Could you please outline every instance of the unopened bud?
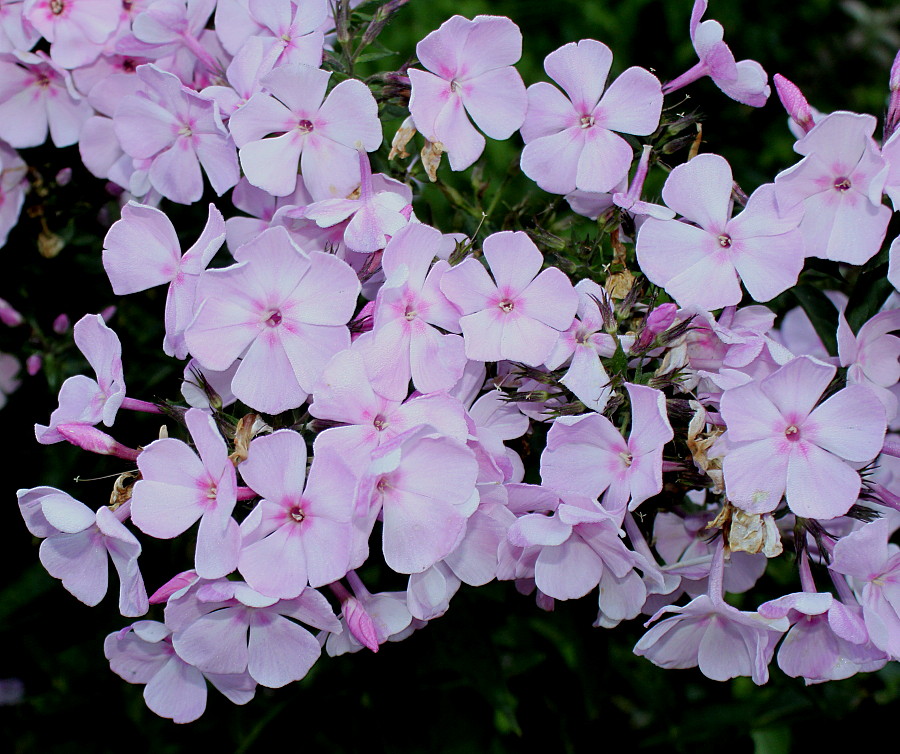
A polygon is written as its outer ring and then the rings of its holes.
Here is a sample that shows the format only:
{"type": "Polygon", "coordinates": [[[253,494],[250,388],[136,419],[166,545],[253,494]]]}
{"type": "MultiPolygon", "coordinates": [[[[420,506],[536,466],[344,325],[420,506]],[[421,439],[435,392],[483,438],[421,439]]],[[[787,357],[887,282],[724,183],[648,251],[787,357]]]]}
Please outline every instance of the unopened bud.
{"type": "Polygon", "coordinates": [[[6,301],[0,297],[0,322],[8,326],[13,327],[17,326],[23,323],[24,319],[22,315],[16,310],[6,301]]]}
{"type": "Polygon", "coordinates": [[[39,354],[33,354],[26,358],[26,371],[29,376],[34,376],[41,370],[43,362],[42,356],[39,354]]]}
{"type": "Polygon", "coordinates": [[[57,426],[58,432],[70,443],[87,451],[104,455],[110,455],[134,462],[139,457],[139,451],[124,446],[109,435],[90,425],[75,423],[68,423],[57,426]]]}
{"type": "Polygon", "coordinates": [[[814,124],[812,111],[806,99],[798,87],[780,74],[774,74],[773,79],[778,97],[791,119],[807,133],[813,128],[814,124]]]}
{"type": "Polygon", "coordinates": [[[342,603],[343,614],[350,632],[354,638],[373,652],[377,652],[379,648],[378,630],[374,621],[359,601],[354,596],[348,596],[342,603]]]}
{"type": "Polygon", "coordinates": [[[52,326],[53,331],[58,334],[64,334],[69,328],[71,323],[69,317],[64,313],[60,313],[54,320],[52,326]]]}

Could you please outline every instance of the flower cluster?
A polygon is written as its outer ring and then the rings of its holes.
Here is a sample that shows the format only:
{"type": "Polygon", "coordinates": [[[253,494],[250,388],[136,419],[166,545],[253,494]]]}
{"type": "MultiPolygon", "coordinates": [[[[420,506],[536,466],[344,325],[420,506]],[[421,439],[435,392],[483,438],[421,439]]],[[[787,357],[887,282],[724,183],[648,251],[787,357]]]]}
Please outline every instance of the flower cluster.
{"type": "Polygon", "coordinates": [[[526,87],[516,69],[523,37],[510,18],[454,16],[417,44],[418,65],[365,82],[352,74],[356,58],[403,2],[387,2],[359,28],[323,0],[255,2],[32,0],[8,6],[0,65],[0,236],[14,224],[27,187],[20,150],[51,139],[57,147],[77,142],[85,167],[123,193],[121,215],[107,233],[101,259],[113,291],[124,296],[167,284],[164,352],[185,363],[181,400],[153,403],[128,396],[119,335],[97,314],[74,325],[74,341],[95,372],[66,380],[48,424],[35,427],[39,443],[65,443],[128,461],[109,502],[96,510],[46,485],[19,491],[19,506],[48,572],[83,603],[96,605],[108,592],[107,553],[119,575],[119,611],[138,621],[108,636],[103,649],[114,673],[144,688],[150,710],[181,723],[202,715],[209,683],[236,704],[304,677],[320,656],[368,650],[405,638],[445,613],[459,588],[511,580],[541,608],[592,594],[600,628],[642,618],[648,629],[633,650],[663,668],[695,667],[717,681],[744,675],[765,684],[773,657],[785,673],[814,684],[900,661],[900,549],[889,541],[900,522],[900,490],[886,458],[900,455],[898,406],[900,302],[886,295],[869,309],[836,293],[814,325],[801,309],[781,318],[764,304],[797,286],[811,257],[900,281],[900,245],[880,258],[900,177],[896,137],[877,144],[873,116],[839,111],[814,118],[799,89],[780,76],[779,92],[798,128],[797,162],[746,196],[723,155],[691,153],[681,165],[668,165],[681,126],[663,108],[665,96],[705,75],[737,102],[762,107],[769,94],[768,77],[756,61],[736,61],[703,0],[696,0],[688,29],[700,63],[664,85],[648,70],[632,66],[610,82],[611,48],[592,38],[566,44],[545,58],[546,80],[526,87]],[[486,231],[428,226],[414,214],[423,184],[475,164],[487,141],[522,137],[521,170],[539,189],[565,198],[594,243],[563,239],[536,225],[488,218],[486,231]],[[196,555],[148,596],[138,564],[145,539],[186,538],[196,555]],[[743,611],[726,595],[749,593],[784,551],[794,551],[799,590],[743,611]],[[171,430],[135,449],[109,434],[127,410],[164,415],[171,430]],[[221,199],[196,211],[201,233],[172,225],[165,202],[196,205],[208,187],[221,199]],[[403,167],[383,169],[383,123],[398,106],[406,112],[390,153],[403,167]],[[667,172],[660,199],[643,191],[649,171],[667,172]],[[385,567],[407,587],[379,592],[385,567]],[[425,140],[418,155],[404,151],[418,131],[425,140]],[[197,239],[185,252],[178,231],[197,239]],[[563,261],[549,266],[542,245],[563,261]]]}

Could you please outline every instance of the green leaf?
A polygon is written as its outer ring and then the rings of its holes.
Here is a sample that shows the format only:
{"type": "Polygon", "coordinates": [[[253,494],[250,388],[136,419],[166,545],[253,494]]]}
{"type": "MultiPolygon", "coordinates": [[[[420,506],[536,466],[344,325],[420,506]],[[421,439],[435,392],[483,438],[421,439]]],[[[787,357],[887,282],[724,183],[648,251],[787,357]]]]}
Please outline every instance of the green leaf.
{"type": "Polygon", "coordinates": [[[805,284],[796,286],[792,291],[813,325],[829,354],[836,355],[837,351],[836,336],[838,312],[834,305],[822,291],[810,285],[805,284]]]}
{"type": "Polygon", "coordinates": [[[862,273],[857,280],[847,306],[846,313],[847,321],[854,333],[858,332],[862,325],[878,312],[894,288],[887,279],[887,266],[886,264],[862,273]]]}

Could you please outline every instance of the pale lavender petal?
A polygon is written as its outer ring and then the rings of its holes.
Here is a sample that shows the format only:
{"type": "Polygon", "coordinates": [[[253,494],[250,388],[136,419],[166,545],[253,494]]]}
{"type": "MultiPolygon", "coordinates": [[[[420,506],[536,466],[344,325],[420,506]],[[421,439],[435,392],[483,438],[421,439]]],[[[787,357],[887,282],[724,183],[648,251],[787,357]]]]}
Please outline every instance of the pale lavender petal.
{"type": "Polygon", "coordinates": [[[261,685],[271,688],[279,688],[293,681],[299,680],[305,677],[319,656],[321,651],[318,642],[309,631],[279,615],[268,613],[256,613],[251,620],[249,634],[248,673],[261,685]]]}
{"type": "Polygon", "coordinates": [[[775,439],[762,439],[730,450],[725,457],[723,464],[726,489],[728,497],[735,505],[750,513],[767,513],[775,509],[783,496],[786,489],[789,461],[793,457],[788,453],[782,452],[783,443],[775,439]]]}
{"type": "Polygon", "coordinates": [[[669,174],[663,189],[662,196],[667,206],[711,233],[717,234],[722,233],[729,218],[730,202],[733,178],[730,166],[725,159],[718,155],[710,154],[701,154],[688,162],[678,166],[669,174]]]}
{"type": "Polygon", "coordinates": [[[591,113],[598,102],[604,89],[613,57],[611,50],[604,44],[592,39],[583,39],[577,43],[571,42],[550,53],[545,59],[544,68],[548,75],[561,86],[568,96],[574,109],[579,117],[591,113]]]}
{"type": "Polygon", "coordinates": [[[803,436],[816,445],[847,460],[858,462],[868,462],[878,455],[883,444],[885,427],[885,414],[881,403],[873,392],[864,386],[852,385],[833,395],[812,411],[802,429],[803,436]]]}
{"type": "Polygon", "coordinates": [[[585,130],[578,127],[570,127],[563,131],[534,139],[523,148],[521,159],[521,168],[526,175],[537,183],[539,187],[551,193],[568,194],[576,189],[579,161],[584,148],[585,130]]]}
{"type": "Polygon", "coordinates": [[[570,101],[557,88],[546,82],[539,82],[527,88],[528,105],[525,119],[521,129],[521,135],[526,144],[540,137],[551,135],[580,124],[580,115],[575,109],[570,101]]]}
{"type": "Polygon", "coordinates": [[[810,443],[790,455],[787,471],[787,498],[789,507],[798,516],[821,519],[830,519],[845,514],[857,500],[861,486],[859,474],[834,455],[810,443]]]}
{"type": "Polygon", "coordinates": [[[460,92],[463,104],[474,122],[486,135],[494,139],[504,140],[510,137],[523,124],[528,103],[524,84],[518,72],[511,66],[485,72],[462,86],[460,92]]]}
{"type": "Polygon", "coordinates": [[[659,124],[663,98],[660,81],[653,74],[643,68],[631,67],[622,73],[608,88],[593,111],[596,126],[623,133],[638,135],[648,135],[654,132],[659,124]]]}

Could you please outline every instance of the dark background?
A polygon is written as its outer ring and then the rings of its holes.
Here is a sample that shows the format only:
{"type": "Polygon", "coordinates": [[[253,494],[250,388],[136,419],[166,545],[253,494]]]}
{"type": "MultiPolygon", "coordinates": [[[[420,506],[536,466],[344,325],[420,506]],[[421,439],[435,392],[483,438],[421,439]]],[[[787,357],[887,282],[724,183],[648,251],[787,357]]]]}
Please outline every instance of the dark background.
{"type": "MultiPolygon", "coordinates": [[[[590,628],[597,608],[591,596],[545,615],[507,583],[460,591],[447,614],[401,644],[335,659],[323,658],[303,682],[275,691],[260,688],[251,704],[236,708],[211,689],[207,712],[199,722],[179,727],[146,711],[138,688],[111,674],[102,653],[103,636],[128,623],[116,613],[114,589],[97,609],[81,605],[44,572],[16,507],[15,489],[45,484],[60,487],[94,508],[106,502],[112,480],[73,481],[125,470],[126,463],[94,458],[59,444],[46,449],[34,443],[32,424],[46,421],[63,378],[87,370],[68,334],[53,334],[50,323],[61,311],[76,319],[115,303],[119,308],[111,324],[122,337],[129,396],[146,399],[177,395],[177,365],[161,355],[163,288],[120,300],[113,296],[100,266],[100,244],[114,212],[100,183],[81,169],[76,148],[23,150],[23,156],[45,183],[27,199],[29,209],[1,252],[4,264],[0,294],[29,317],[30,325],[0,331],[0,351],[45,354],[45,370],[25,382],[0,413],[3,555],[0,588],[0,678],[20,678],[26,692],[20,704],[0,707],[0,748],[13,752],[182,752],[201,746],[231,752],[261,752],[286,743],[308,751],[474,752],[581,751],[620,746],[651,751],[806,751],[865,734],[864,746],[889,725],[900,691],[900,675],[894,663],[881,672],[812,688],[782,675],[773,662],[771,684],[758,689],[746,678],[721,685],[694,671],[663,671],[630,653],[642,630],[637,622],[611,631],[590,628]],[[67,243],[58,256],[46,260],[36,248],[43,221],[67,243]],[[74,170],[70,184],[57,187],[53,176],[66,165],[74,170]]],[[[808,0],[798,3],[713,1],[708,16],[724,23],[727,41],[738,59],[750,57],[793,80],[818,109],[884,113],[889,66],[900,43],[900,5],[808,0]]],[[[614,74],[634,64],[653,69],[662,80],[674,78],[696,61],[688,38],[689,0],[622,0],[616,1],[414,0],[396,16],[381,40],[399,54],[370,65],[371,70],[397,69],[414,51],[416,41],[454,13],[508,15],[521,27],[525,40],[520,70],[527,85],[543,79],[542,57],[566,42],[592,36],[614,50],[614,74]]],[[[681,108],[704,113],[704,151],[724,153],[747,193],[795,161],[783,111],[774,97],[759,111],[729,101],[708,79],[691,86],[681,108]]],[[[150,591],[190,560],[183,543],[150,543],[141,562],[150,591]]],[[[115,435],[125,443],[147,442],[160,422],[123,413],[115,435]]],[[[201,229],[206,212],[165,205],[188,246],[201,229]]],[[[520,144],[516,135],[510,144],[488,143],[489,166],[504,166],[520,144]]],[[[227,197],[217,203],[229,216],[227,197]]]]}

